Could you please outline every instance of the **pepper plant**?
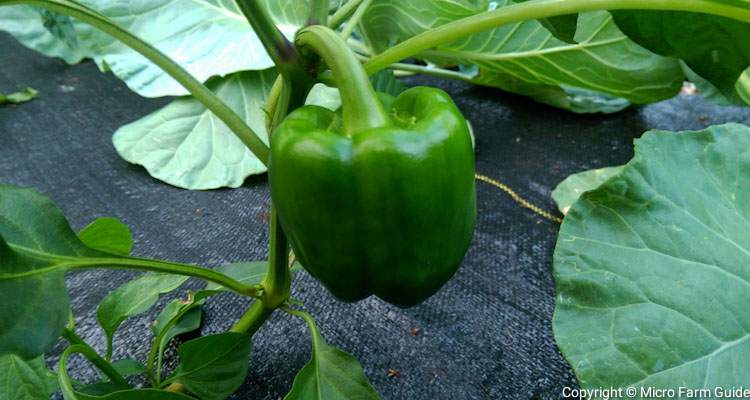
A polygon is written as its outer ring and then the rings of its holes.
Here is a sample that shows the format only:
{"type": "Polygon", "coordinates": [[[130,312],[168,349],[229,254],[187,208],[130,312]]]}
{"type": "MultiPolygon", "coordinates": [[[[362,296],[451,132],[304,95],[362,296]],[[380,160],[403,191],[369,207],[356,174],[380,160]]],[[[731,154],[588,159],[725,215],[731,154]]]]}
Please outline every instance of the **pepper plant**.
{"type": "MultiPolygon", "coordinates": [[[[396,96],[375,91],[372,76],[387,70],[430,74],[505,88],[572,111],[620,109],[622,104],[651,102],[674,94],[686,75],[725,102],[740,103],[750,97],[745,72],[750,64],[750,42],[736,39],[750,35],[750,2],[743,0],[537,0],[514,2],[449,2],[448,8],[420,8],[421,2],[354,0],[334,5],[325,0],[306,1],[304,27],[285,33],[270,11],[283,2],[236,0],[236,8],[246,19],[279,76],[266,92],[265,121],[256,129],[224,100],[233,81],[203,82],[227,70],[189,72],[157,48],[87,4],[71,0],[0,0],[0,6],[32,6],[44,9],[50,37],[19,35],[21,40],[44,47],[44,53],[74,59],[91,55],[146,95],[189,94],[193,97],[177,101],[198,103],[225,125],[269,173],[272,196],[268,259],[214,268],[131,256],[132,240],[129,229],[116,219],[102,218],[75,234],[60,211],[43,196],[30,189],[0,186],[0,291],[4,305],[0,315],[0,364],[19,373],[11,379],[33,383],[3,389],[16,398],[43,398],[58,388],[66,399],[221,399],[229,397],[245,380],[252,335],[277,311],[301,318],[309,325],[313,346],[312,360],[298,373],[286,399],[378,399],[356,359],[324,342],[310,315],[289,295],[293,271],[301,266],[343,301],[357,301],[372,295],[402,307],[418,304],[439,290],[455,273],[470,243],[476,217],[472,140],[469,126],[447,93],[426,86],[397,91],[396,96]],[[97,309],[97,319],[107,336],[107,352],[99,354],[77,334],[63,277],[67,271],[89,268],[130,269],[149,272],[111,292],[97,309]],[[153,325],[154,340],[144,366],[132,360],[112,360],[112,338],[123,320],[152,308],[160,295],[175,290],[191,276],[208,282],[205,288],[166,305],[153,325]],[[163,367],[164,351],[174,337],[199,327],[202,304],[224,290],[256,299],[228,332],[196,338],[179,345],[179,366],[168,374],[163,367]],[[158,75],[143,77],[128,72],[128,61],[107,47],[125,45],[153,64],[140,70],[153,75],[154,64],[181,86],[148,86],[158,75]],[[609,49],[646,57],[648,73],[627,71],[633,65],[601,65],[602,55],[592,48],[606,43],[624,46],[609,49]],[[103,374],[100,382],[84,385],[69,376],[66,367],[71,354],[81,354],[103,374]],[[305,105],[320,83],[338,90],[340,109],[335,112],[317,105],[305,105]],[[69,344],[61,356],[56,379],[50,379],[42,356],[61,338],[69,344]],[[507,45],[535,56],[519,69],[502,54],[507,45]],[[589,66],[600,74],[558,69],[548,53],[573,65],[589,66]],[[528,44],[538,31],[546,36],[531,49],[514,42],[519,31],[528,44]],[[127,378],[131,375],[146,376],[151,388],[132,388],[127,378]],[[102,37],[67,16],[118,39],[119,44],[97,42],[102,37]],[[427,62],[423,64],[402,63],[411,58],[427,62]],[[595,105],[580,103],[581,95],[595,105]],[[263,128],[270,140],[257,133],[263,128]]],[[[592,362],[577,351],[578,332],[567,329],[570,320],[600,328],[596,320],[579,312],[557,323],[558,340],[584,385],[624,385],[647,381],[664,367],[649,365],[649,375],[637,361],[627,379],[605,367],[621,355],[601,354],[592,362]]],[[[580,200],[569,198],[575,219],[564,227],[555,268],[561,293],[558,317],[578,307],[595,307],[586,302],[590,288],[568,261],[584,253],[565,245],[592,232],[577,233],[574,223],[601,200],[593,194],[580,200]]],[[[636,170],[645,163],[637,157],[631,164],[608,174],[601,190],[616,198],[618,185],[637,184],[636,170]]],[[[169,183],[192,188],[232,186],[228,181],[198,182],[178,179],[170,171],[160,176],[158,168],[149,171],[169,183]]],[[[732,346],[745,343],[745,336],[729,335],[707,354],[710,358],[732,346]]],[[[686,376],[658,376],[654,382],[667,385],[682,382],[686,376]]],[[[716,142],[727,147],[737,128],[716,142]]],[[[379,75],[391,85],[399,86],[393,75],[379,75]]],[[[606,300],[622,292],[594,293],[606,300]]],[[[692,134],[700,140],[715,132],[692,134]]]]}

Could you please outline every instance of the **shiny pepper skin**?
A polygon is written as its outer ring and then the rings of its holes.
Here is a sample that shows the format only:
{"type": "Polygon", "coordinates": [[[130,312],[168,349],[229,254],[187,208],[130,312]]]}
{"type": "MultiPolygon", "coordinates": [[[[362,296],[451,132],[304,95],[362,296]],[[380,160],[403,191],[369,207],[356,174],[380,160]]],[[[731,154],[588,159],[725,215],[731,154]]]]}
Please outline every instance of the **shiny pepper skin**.
{"type": "Polygon", "coordinates": [[[390,120],[386,125],[348,133],[342,127],[340,115],[318,106],[304,106],[292,112],[275,130],[271,144],[270,182],[273,200],[282,225],[289,238],[297,258],[307,271],[320,281],[339,299],[351,302],[373,295],[403,308],[420,303],[440,289],[456,272],[472,239],[476,216],[476,199],[474,177],[474,154],[467,122],[449,96],[440,89],[425,87],[415,87],[407,90],[394,100],[386,98],[382,105],[390,120]]]}

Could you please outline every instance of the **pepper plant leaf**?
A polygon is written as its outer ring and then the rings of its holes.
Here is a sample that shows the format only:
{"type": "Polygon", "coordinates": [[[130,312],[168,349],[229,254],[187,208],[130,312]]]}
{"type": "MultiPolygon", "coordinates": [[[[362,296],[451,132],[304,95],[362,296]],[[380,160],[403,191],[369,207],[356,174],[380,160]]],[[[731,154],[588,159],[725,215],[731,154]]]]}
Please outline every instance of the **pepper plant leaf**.
{"type": "Polygon", "coordinates": [[[39,92],[31,87],[27,87],[17,92],[6,94],[0,93],[0,104],[17,104],[26,102],[30,101],[35,98],[39,96],[39,92]]]}
{"type": "MultiPolygon", "coordinates": [[[[679,90],[684,79],[678,61],[651,53],[626,37],[615,25],[609,13],[601,11],[579,14],[575,43],[566,43],[556,38],[536,20],[503,26],[424,52],[416,56],[442,65],[477,64],[481,74],[491,74],[494,78],[479,79],[477,83],[497,87],[527,96],[534,86],[557,87],[563,85],[601,92],[637,103],[646,103],[673,97],[679,90]]],[[[446,0],[432,1],[422,0],[405,2],[394,0],[383,0],[368,9],[363,18],[363,34],[372,47],[378,52],[419,33],[454,20],[484,11],[486,2],[455,2],[446,0]]],[[[510,4],[509,0],[497,1],[498,8],[510,4]]]]}
{"type": "MultiPolygon", "coordinates": [[[[727,98],[737,101],[738,95],[735,86],[740,76],[750,65],[750,41],[738,39],[750,37],[750,24],[722,17],[683,12],[661,11],[628,11],[614,11],[615,22],[631,39],[654,52],[666,56],[682,59],[694,72],[710,82],[727,98]]],[[[732,3],[750,9],[750,2],[738,1],[732,3]]]]}
{"type": "Polygon", "coordinates": [[[82,258],[110,256],[99,251],[86,247],[77,237],[62,214],[47,198],[33,190],[4,185],[0,185],[0,301],[3,305],[0,309],[0,354],[15,353],[27,359],[35,358],[53,345],[67,323],[70,310],[69,298],[64,283],[63,272],[71,266],[71,260],[82,258]]]}
{"type": "Polygon", "coordinates": [[[48,371],[45,365],[43,355],[30,360],[26,360],[14,354],[7,354],[0,356],[0,398],[7,400],[45,400],[49,399],[50,390],[47,377],[48,371]]]}
{"type": "MultiPolygon", "coordinates": [[[[177,187],[189,189],[213,189],[223,187],[240,187],[248,176],[265,172],[266,168],[229,129],[226,125],[198,101],[191,97],[184,97],[176,100],[161,109],[118,129],[113,138],[114,145],[121,157],[130,162],[144,166],[151,176],[177,187]]],[[[225,78],[214,78],[206,85],[232,109],[239,114],[262,139],[267,142],[264,107],[267,95],[276,76],[274,68],[263,71],[252,71],[237,73],[225,78]]]]}
{"type": "Polygon", "coordinates": [[[564,180],[552,191],[551,195],[561,213],[565,215],[582,194],[588,191],[595,189],[622,170],[623,166],[616,166],[590,170],[570,175],[564,180]]]}
{"type": "Polygon", "coordinates": [[[159,295],[173,291],[183,284],[189,278],[184,276],[165,274],[148,273],[138,278],[128,282],[108,294],[100,303],[97,309],[97,320],[105,332],[107,340],[107,355],[111,355],[113,337],[118,327],[128,318],[142,313],[148,310],[157,302],[159,295]]]}
{"type": "Polygon", "coordinates": [[[200,304],[192,301],[187,302],[178,299],[171,302],[162,310],[151,328],[156,336],[161,335],[163,331],[173,319],[178,318],[164,335],[160,346],[164,346],[173,338],[182,334],[194,331],[200,328],[202,315],[200,304]],[[180,316],[185,306],[189,306],[189,310],[180,316]]]}
{"type": "MultiPolygon", "coordinates": [[[[256,35],[234,1],[218,0],[186,0],[177,2],[169,0],[155,0],[143,2],[130,2],[127,6],[107,0],[80,0],[81,3],[97,11],[140,38],[153,45],[182,66],[202,83],[213,76],[223,76],[239,71],[268,69],[274,65],[256,35]]],[[[14,35],[25,45],[50,56],[62,57],[75,63],[84,57],[92,57],[103,71],[111,71],[141,96],[152,97],[189,94],[183,87],[150,61],[109,36],[80,22],[73,20],[71,29],[64,38],[54,34],[49,27],[45,27],[45,19],[40,12],[29,8],[1,7],[0,12],[0,28],[14,35]],[[69,46],[70,38],[75,38],[76,48],[69,46]]],[[[282,32],[291,37],[298,28],[303,25],[308,13],[308,0],[262,0],[263,5],[282,32]]]]}
{"type": "Polygon", "coordinates": [[[746,312],[750,299],[750,166],[750,128],[737,124],[728,124],[697,131],[679,133],[651,131],[636,141],[635,156],[621,171],[594,190],[584,193],[569,211],[562,225],[554,256],[554,272],[557,288],[556,307],[553,320],[554,335],[561,351],[573,368],[582,388],[629,387],[673,388],[680,386],[696,389],[722,387],[729,388],[750,380],[750,315],[746,312]]]}
{"type": "MultiPolygon", "coordinates": [[[[250,286],[260,284],[264,278],[268,269],[268,261],[256,261],[233,263],[220,266],[214,269],[217,271],[224,274],[246,285],[250,286]]],[[[228,290],[220,285],[210,281],[204,290],[228,290]]]]}
{"type": "Polygon", "coordinates": [[[133,240],[131,231],[128,227],[116,218],[108,217],[103,217],[95,220],[90,224],[81,230],[78,234],[79,239],[86,245],[92,248],[115,254],[128,255],[131,253],[133,246],[133,240]]]}
{"type": "Polygon", "coordinates": [[[310,329],[312,338],[312,358],[299,372],[295,378],[290,392],[285,396],[283,400],[347,400],[351,399],[366,400],[377,400],[381,398],[369,382],[361,366],[355,357],[335,347],[328,345],[320,334],[311,317],[306,315],[305,319],[310,329]]]}
{"type": "Polygon", "coordinates": [[[233,393],[243,382],[248,370],[248,360],[251,348],[251,337],[243,333],[227,332],[220,334],[201,337],[184,343],[178,349],[180,363],[177,369],[166,382],[177,382],[183,384],[187,390],[204,400],[223,400],[233,393]]]}
{"type": "Polygon", "coordinates": [[[88,385],[93,394],[85,393],[81,390],[77,390],[67,372],[67,360],[64,356],[60,361],[58,376],[58,383],[65,400],[193,400],[193,398],[183,394],[155,389],[125,389],[110,391],[107,389],[115,387],[111,385],[88,385]]]}

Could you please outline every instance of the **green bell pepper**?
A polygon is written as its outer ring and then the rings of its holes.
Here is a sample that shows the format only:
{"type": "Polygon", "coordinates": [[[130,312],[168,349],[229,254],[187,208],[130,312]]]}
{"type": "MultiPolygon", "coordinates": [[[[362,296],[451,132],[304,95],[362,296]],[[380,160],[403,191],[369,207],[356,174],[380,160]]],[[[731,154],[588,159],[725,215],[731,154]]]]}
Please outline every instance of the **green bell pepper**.
{"type": "Polygon", "coordinates": [[[313,47],[330,67],[338,84],[342,99],[342,110],[336,113],[318,106],[306,106],[296,109],[277,127],[272,136],[269,174],[272,196],[282,226],[300,263],[338,298],[345,301],[358,301],[373,294],[388,302],[405,307],[420,303],[438,290],[454,275],[472,239],[476,216],[473,149],[467,123],[449,96],[440,89],[421,87],[409,88],[389,104],[387,113],[357,59],[349,52],[336,34],[325,27],[308,27],[297,36],[297,45],[303,49],[313,47]]]}

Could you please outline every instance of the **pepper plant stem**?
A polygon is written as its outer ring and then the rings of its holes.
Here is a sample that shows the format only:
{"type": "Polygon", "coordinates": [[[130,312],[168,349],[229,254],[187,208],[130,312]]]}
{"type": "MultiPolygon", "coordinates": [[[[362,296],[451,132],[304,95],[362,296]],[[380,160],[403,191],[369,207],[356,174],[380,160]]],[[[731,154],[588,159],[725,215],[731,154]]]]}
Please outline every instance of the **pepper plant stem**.
{"type": "Polygon", "coordinates": [[[368,74],[373,74],[396,62],[410,57],[437,46],[449,43],[477,33],[508,24],[557,16],[600,10],[621,10],[630,9],[695,12],[726,17],[750,23],[750,9],[709,0],[533,0],[516,4],[457,20],[429,30],[408,39],[371,58],[364,66],[368,74]]]}
{"type": "Polygon", "coordinates": [[[332,29],[336,29],[356,10],[358,6],[363,0],[349,0],[334,13],[329,19],[328,26],[332,29]]]}
{"type": "Polygon", "coordinates": [[[345,42],[337,33],[330,29],[322,26],[311,26],[302,30],[297,34],[296,43],[303,51],[307,50],[313,52],[322,58],[330,69],[341,96],[344,131],[349,134],[371,128],[389,125],[389,118],[383,109],[368,78],[356,56],[348,47],[345,42]]]}
{"type": "Polygon", "coordinates": [[[106,17],[91,9],[72,0],[0,0],[0,6],[23,4],[37,6],[73,17],[93,26],[113,37],[153,62],[183,86],[195,98],[227,125],[230,129],[252,152],[263,164],[268,164],[269,148],[241,117],[230,108],[210,90],[179,65],[154,47],[117,25],[106,17]]]}
{"type": "MultiPolygon", "coordinates": [[[[257,0],[238,0],[237,4],[247,19],[274,63],[280,74],[287,82],[292,91],[292,96],[304,98],[313,84],[312,80],[308,73],[303,59],[293,44],[285,38],[281,32],[275,25],[264,6],[257,0]]],[[[327,16],[327,0],[323,4],[313,4],[313,6],[325,6],[327,16]]]]}
{"type": "Polygon", "coordinates": [[[372,2],[372,0],[363,0],[357,8],[351,18],[347,21],[345,26],[341,32],[342,38],[347,39],[352,33],[361,19],[367,9],[372,2]]]}
{"type": "Polygon", "coordinates": [[[71,345],[63,354],[60,361],[61,363],[61,368],[64,368],[64,361],[67,357],[67,355],[74,353],[81,353],[105,375],[113,382],[124,386],[128,386],[128,384],[124,377],[112,367],[112,365],[103,358],[89,345],[73,331],[66,328],[63,332],[62,337],[66,339],[71,345]]]}
{"type": "Polygon", "coordinates": [[[397,71],[402,71],[421,74],[430,75],[438,77],[468,82],[472,82],[472,78],[460,72],[442,68],[424,66],[420,65],[400,63],[394,63],[387,68],[397,71]]]}
{"type": "MultiPolygon", "coordinates": [[[[257,288],[254,286],[248,286],[228,276],[212,270],[192,265],[155,260],[135,258],[87,258],[89,259],[71,261],[68,266],[75,268],[97,268],[106,267],[120,269],[129,269],[174,274],[194,277],[216,283],[240,294],[253,297],[257,295],[257,288]]],[[[61,267],[65,267],[64,263],[61,267]]]]}

